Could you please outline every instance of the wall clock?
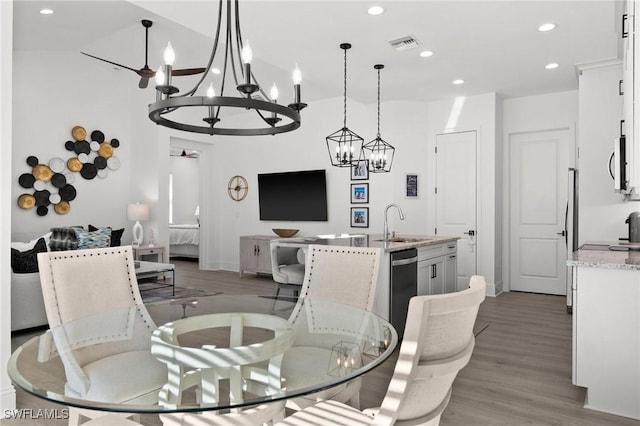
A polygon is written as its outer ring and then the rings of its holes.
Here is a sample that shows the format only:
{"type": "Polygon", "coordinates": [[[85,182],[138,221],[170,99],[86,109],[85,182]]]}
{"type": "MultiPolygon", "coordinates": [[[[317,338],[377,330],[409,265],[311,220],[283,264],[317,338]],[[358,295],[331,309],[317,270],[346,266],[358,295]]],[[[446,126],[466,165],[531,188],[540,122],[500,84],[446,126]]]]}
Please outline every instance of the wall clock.
{"type": "Polygon", "coordinates": [[[248,184],[246,179],[242,176],[236,175],[231,178],[228,183],[228,193],[231,198],[236,201],[242,201],[246,196],[248,192],[248,184]]]}

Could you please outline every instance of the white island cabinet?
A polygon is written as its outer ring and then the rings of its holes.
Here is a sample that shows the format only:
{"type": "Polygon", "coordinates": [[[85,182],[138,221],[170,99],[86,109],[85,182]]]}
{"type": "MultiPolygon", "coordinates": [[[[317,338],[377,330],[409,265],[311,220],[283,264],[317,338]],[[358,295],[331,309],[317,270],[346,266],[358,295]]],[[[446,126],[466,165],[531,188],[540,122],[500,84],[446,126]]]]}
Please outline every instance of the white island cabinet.
{"type": "Polygon", "coordinates": [[[593,251],[579,250],[568,263],[573,269],[574,278],[573,293],[573,383],[587,389],[584,407],[591,409],[636,419],[640,419],[640,252],[593,251]]]}
{"type": "Polygon", "coordinates": [[[432,246],[418,247],[418,254],[417,295],[429,295],[449,293],[456,291],[457,274],[457,241],[450,241],[448,242],[439,244],[432,246]]]}

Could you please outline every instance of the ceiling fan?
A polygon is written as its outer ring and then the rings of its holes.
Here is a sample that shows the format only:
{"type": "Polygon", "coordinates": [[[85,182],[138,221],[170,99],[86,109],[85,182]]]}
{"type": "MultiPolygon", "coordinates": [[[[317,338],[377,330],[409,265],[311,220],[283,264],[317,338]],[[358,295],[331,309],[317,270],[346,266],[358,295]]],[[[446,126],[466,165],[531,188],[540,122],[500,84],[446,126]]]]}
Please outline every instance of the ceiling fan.
{"type": "Polygon", "coordinates": [[[185,152],[187,151],[183,149],[181,153],[179,154],[170,154],[170,156],[173,156],[187,158],[198,158],[198,153],[197,151],[193,151],[189,153],[185,152]]]}
{"type": "MultiPolygon", "coordinates": [[[[82,54],[101,61],[109,63],[113,65],[133,71],[141,77],[138,86],[140,88],[145,88],[148,86],[148,82],[150,78],[154,77],[156,72],[148,66],[148,32],[153,23],[151,20],[144,20],[140,21],[145,29],[145,63],[144,67],[140,69],[136,69],[120,64],[83,52],[81,52],[82,54]]],[[[204,72],[206,68],[190,68],[186,69],[172,69],[172,76],[182,76],[199,74],[204,72]]]]}

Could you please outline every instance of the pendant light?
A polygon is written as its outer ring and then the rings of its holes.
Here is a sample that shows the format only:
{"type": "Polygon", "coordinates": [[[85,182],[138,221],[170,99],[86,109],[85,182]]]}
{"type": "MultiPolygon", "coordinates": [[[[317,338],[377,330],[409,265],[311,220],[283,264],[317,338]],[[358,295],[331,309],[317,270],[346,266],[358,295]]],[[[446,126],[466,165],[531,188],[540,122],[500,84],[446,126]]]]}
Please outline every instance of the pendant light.
{"type": "Polygon", "coordinates": [[[274,84],[269,97],[258,83],[251,67],[253,52],[247,40],[243,40],[240,29],[239,0],[219,0],[216,34],[205,72],[193,88],[185,93],[178,95],[179,89],[172,85],[172,67],[176,55],[170,43],[165,51],[165,65],[159,68],[156,74],[156,101],[149,105],[149,118],[159,125],[187,132],[236,136],[269,135],[292,131],[300,127],[300,111],[307,106],[300,98],[301,71],[296,67],[293,73],[293,103],[284,106],[277,103],[278,91],[274,84]],[[201,95],[196,94],[204,80],[210,76],[213,64],[217,57],[223,65],[221,70],[222,76],[216,91],[211,82],[205,94],[201,95]],[[247,112],[242,120],[226,120],[223,112],[228,110],[247,112]],[[225,90],[232,82],[236,93],[225,90]],[[193,114],[180,114],[179,110],[192,110],[193,114]],[[234,124],[225,126],[225,121],[234,124]]]}
{"type": "Polygon", "coordinates": [[[350,167],[357,162],[357,153],[353,153],[360,150],[362,146],[363,140],[360,136],[353,132],[348,128],[346,123],[347,117],[347,50],[351,48],[351,44],[347,43],[341,43],[340,48],[344,50],[344,116],[343,127],[339,130],[326,137],[326,141],[328,150],[332,165],[338,167],[350,167]]]}
{"type": "Polygon", "coordinates": [[[378,87],[377,98],[377,133],[375,139],[363,145],[360,157],[360,161],[364,160],[368,161],[368,165],[370,173],[377,173],[390,172],[395,151],[394,147],[382,139],[380,135],[380,70],[384,68],[385,65],[377,64],[373,66],[377,71],[377,81],[378,87]]]}

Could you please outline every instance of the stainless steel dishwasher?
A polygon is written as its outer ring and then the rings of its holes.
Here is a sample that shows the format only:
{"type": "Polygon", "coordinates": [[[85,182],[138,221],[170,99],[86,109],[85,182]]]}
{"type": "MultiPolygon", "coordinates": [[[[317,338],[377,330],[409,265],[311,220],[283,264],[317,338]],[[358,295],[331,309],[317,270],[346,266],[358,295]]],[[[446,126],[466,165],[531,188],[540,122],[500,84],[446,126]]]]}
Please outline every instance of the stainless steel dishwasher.
{"type": "Polygon", "coordinates": [[[406,320],[409,302],[410,298],[417,295],[417,270],[418,254],[417,249],[409,249],[391,253],[390,301],[390,321],[398,333],[400,339],[403,335],[406,320]]]}

